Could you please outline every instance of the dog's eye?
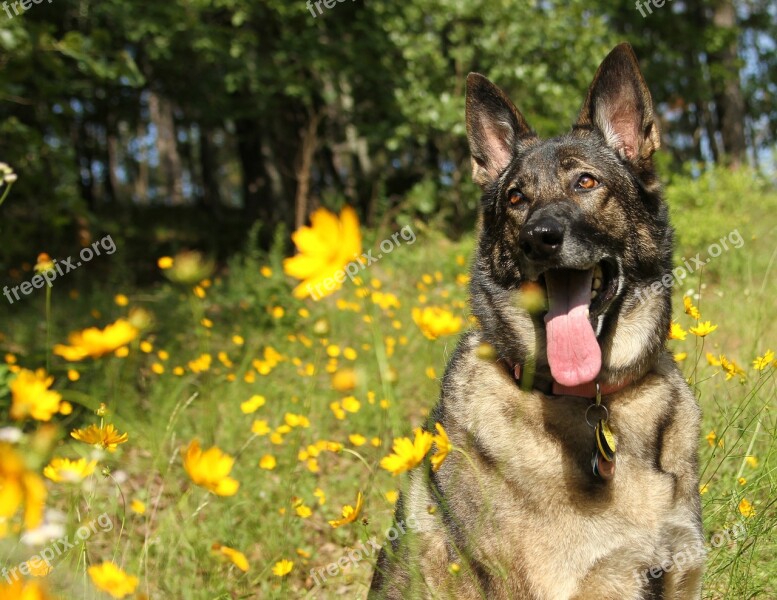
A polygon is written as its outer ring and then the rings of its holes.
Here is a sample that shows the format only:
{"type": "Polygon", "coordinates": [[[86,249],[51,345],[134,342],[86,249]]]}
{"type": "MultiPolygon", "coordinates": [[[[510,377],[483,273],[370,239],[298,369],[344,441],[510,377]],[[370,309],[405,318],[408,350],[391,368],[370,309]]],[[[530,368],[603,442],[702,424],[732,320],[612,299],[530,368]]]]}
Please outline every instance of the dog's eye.
{"type": "Polygon", "coordinates": [[[582,189],[589,190],[594,188],[598,186],[599,182],[590,175],[585,174],[580,176],[575,185],[575,189],[582,189]]]}
{"type": "Polygon", "coordinates": [[[523,193],[521,193],[517,188],[513,188],[508,191],[508,199],[512,205],[516,205],[526,200],[526,198],[523,193]]]}

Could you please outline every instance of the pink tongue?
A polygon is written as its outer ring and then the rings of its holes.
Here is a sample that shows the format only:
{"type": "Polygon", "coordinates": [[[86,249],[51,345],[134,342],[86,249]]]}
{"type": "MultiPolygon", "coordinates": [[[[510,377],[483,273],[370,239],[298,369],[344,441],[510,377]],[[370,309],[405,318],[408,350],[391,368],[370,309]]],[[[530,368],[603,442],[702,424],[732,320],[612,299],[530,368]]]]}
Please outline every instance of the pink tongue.
{"type": "Polygon", "coordinates": [[[601,350],[587,315],[590,299],[593,271],[563,270],[552,270],[545,273],[548,296],[549,309],[545,317],[547,337],[547,356],[553,379],[564,386],[575,386],[593,381],[597,376],[601,368],[601,350]]]}

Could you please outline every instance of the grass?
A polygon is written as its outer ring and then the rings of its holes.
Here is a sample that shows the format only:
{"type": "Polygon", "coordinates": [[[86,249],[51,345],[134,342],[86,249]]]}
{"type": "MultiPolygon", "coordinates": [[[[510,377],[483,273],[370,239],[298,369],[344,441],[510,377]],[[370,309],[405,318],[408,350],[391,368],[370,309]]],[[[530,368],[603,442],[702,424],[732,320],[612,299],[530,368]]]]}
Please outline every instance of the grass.
{"type": "MultiPolygon", "coordinates": [[[[393,493],[403,481],[378,468],[392,441],[422,423],[438,397],[439,381],[457,336],[425,339],[409,313],[423,302],[465,314],[466,276],[473,238],[452,242],[419,226],[417,242],[400,247],[364,272],[362,286],[351,285],[318,303],[293,299],[276,250],[266,256],[249,246],[214,277],[200,298],[188,286],[164,283],[141,289],[129,288],[109,275],[98,281],[84,269],[54,286],[48,320],[44,291],[14,305],[3,322],[0,346],[8,364],[0,374],[1,395],[17,367],[38,368],[50,360],[56,388],[74,408],[71,415],[55,417],[56,430],[27,422],[20,446],[30,468],[37,470],[53,456],[99,458],[99,469],[81,484],[50,484],[47,506],[62,511],[69,536],[105,512],[112,518],[112,531],[99,531],[54,560],[47,584],[68,598],[100,598],[85,571],[88,565],[111,560],[139,579],[138,592],[158,599],[365,597],[374,557],[348,566],[316,587],[309,571],[348,557],[348,549],[374,538],[381,544],[391,521],[393,493]],[[123,359],[112,355],[71,364],[49,354],[48,338],[61,344],[72,330],[111,322],[141,307],[151,319],[123,359]],[[214,444],[236,458],[232,476],[241,483],[237,495],[220,498],[193,484],[183,467],[180,450],[197,437],[205,449],[214,444]],[[130,435],[114,454],[99,452],[66,436],[71,429],[100,421],[94,413],[102,402],[108,407],[104,419],[130,435]],[[251,432],[254,420],[263,419],[274,432],[290,414],[307,417],[309,426],[292,426],[279,443],[251,432]],[[364,492],[364,509],[356,522],[334,529],[327,522],[340,517],[342,506],[354,504],[358,490],[364,492]],[[246,573],[215,554],[214,543],[242,550],[251,566],[246,573]],[[355,388],[347,393],[333,390],[331,369],[354,371],[355,388]],[[270,346],[284,357],[268,374],[259,374],[255,362],[270,346]],[[259,393],[267,400],[255,413],[244,414],[240,404],[259,393]],[[281,559],[294,561],[292,572],[281,578],[271,571],[281,559]],[[196,373],[189,363],[204,354],[211,355],[211,367],[196,373]],[[339,442],[344,449],[338,452],[308,448],[320,441],[339,442]],[[339,415],[329,406],[347,396],[358,399],[339,415]],[[257,466],[264,455],[272,455],[278,463],[271,471],[257,466]],[[130,508],[133,499],[146,505],[142,515],[130,508]],[[311,509],[308,519],[297,515],[300,505],[311,509]],[[366,438],[361,446],[348,439],[354,433],[366,438]],[[116,304],[117,293],[127,296],[127,306],[116,304]],[[68,369],[79,372],[77,381],[68,380],[68,369]],[[259,274],[264,265],[273,270],[269,278],[259,274]]],[[[774,366],[756,372],[750,363],[774,344],[775,195],[721,173],[706,181],[675,180],[667,191],[678,232],[677,264],[697,254],[708,257],[710,244],[738,229],[744,245],[721,254],[675,287],[675,319],[686,330],[696,322],[683,312],[682,295],[690,291],[704,319],[719,325],[711,335],[670,341],[671,351],[688,353],[681,365],[697,393],[705,414],[700,448],[705,529],[710,543],[704,598],[777,597],[777,547],[772,531],[775,521],[777,431],[774,366]],[[745,373],[726,380],[723,368],[708,364],[707,353],[735,360],[745,373]],[[711,536],[735,528],[738,536],[727,541],[711,536]],[[746,500],[755,510],[751,517],[742,516],[746,500]],[[697,206],[698,196],[712,199],[697,206]]],[[[1,564],[15,566],[37,550],[20,544],[12,530],[0,543],[1,564]]],[[[370,232],[364,248],[373,248],[392,231],[370,232]]],[[[8,393],[0,397],[0,414],[7,415],[8,393]]]]}

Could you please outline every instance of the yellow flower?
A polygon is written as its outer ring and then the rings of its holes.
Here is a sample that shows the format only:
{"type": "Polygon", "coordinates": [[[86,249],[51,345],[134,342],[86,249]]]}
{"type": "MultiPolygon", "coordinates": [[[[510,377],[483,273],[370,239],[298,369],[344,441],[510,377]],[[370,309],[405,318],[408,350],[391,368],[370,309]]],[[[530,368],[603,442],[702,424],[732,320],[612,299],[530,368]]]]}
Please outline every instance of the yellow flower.
{"type": "Polygon", "coordinates": [[[765,368],[774,361],[775,356],[775,352],[768,349],[763,356],[759,356],[752,362],[754,369],[759,371],[765,368]]]}
{"type": "Polygon", "coordinates": [[[263,396],[259,395],[254,395],[248,400],[242,403],[240,407],[242,412],[245,414],[250,414],[257,411],[260,407],[264,406],[266,400],[263,396]]]}
{"type": "Polygon", "coordinates": [[[433,366],[428,366],[425,371],[426,375],[429,379],[435,380],[437,376],[435,370],[433,366]]]}
{"type": "Polygon", "coordinates": [[[707,440],[710,447],[714,447],[717,436],[714,430],[711,430],[707,435],[705,439],[707,440]]]}
{"type": "Polygon", "coordinates": [[[151,369],[155,374],[159,375],[163,374],[165,370],[164,366],[160,363],[159,362],[155,362],[151,365],[151,369]]]}
{"type": "Polygon", "coordinates": [[[348,505],[343,506],[341,514],[343,515],[341,519],[327,521],[334,529],[353,522],[357,519],[363,506],[363,495],[360,490],[357,495],[355,507],[348,505]]]}
{"type": "Polygon", "coordinates": [[[286,413],[284,416],[284,421],[287,426],[291,428],[298,427],[308,428],[310,426],[310,422],[308,418],[304,415],[297,414],[291,413],[286,413]]]}
{"type": "Polygon", "coordinates": [[[332,377],[332,386],[337,392],[345,393],[353,390],[357,383],[357,377],[355,371],[350,368],[345,368],[336,371],[332,377]]]}
{"type": "Polygon", "coordinates": [[[199,441],[194,439],[187,448],[181,450],[184,460],[184,468],[194,483],[220,496],[231,496],[237,493],[240,483],[229,476],[235,459],[215,446],[203,452],[200,447],[199,441]]]}
{"type": "Polygon", "coordinates": [[[415,430],[415,437],[413,441],[406,437],[395,439],[393,445],[393,453],[383,458],[380,463],[381,467],[395,475],[410,470],[420,464],[431,447],[433,442],[433,437],[431,433],[422,430],[419,428],[415,430]]]}
{"type": "Polygon", "coordinates": [[[202,355],[196,359],[188,362],[188,366],[192,372],[197,373],[205,372],[209,370],[212,362],[212,358],[211,355],[206,353],[202,355]]]}
{"type": "Polygon", "coordinates": [[[275,564],[272,569],[273,574],[279,577],[283,577],[291,572],[295,563],[286,559],[282,559],[275,564]]]}
{"type": "Polygon", "coordinates": [[[23,368],[13,380],[10,385],[12,400],[10,415],[12,419],[19,420],[29,416],[40,421],[49,421],[60,409],[61,397],[59,393],[48,389],[54,381],[53,377],[47,376],[42,368],[34,372],[23,368]]]}
{"type": "Polygon", "coordinates": [[[266,470],[272,470],[276,468],[277,462],[276,458],[272,455],[267,454],[263,456],[260,460],[259,465],[260,468],[266,470]]]}
{"type": "Polygon", "coordinates": [[[744,477],[739,477],[738,480],[739,485],[743,486],[746,485],[747,481],[744,477]]]}
{"type": "Polygon", "coordinates": [[[295,256],[284,260],[283,267],[285,274],[302,281],[293,291],[293,295],[300,299],[310,296],[317,300],[340,288],[345,277],[339,275],[348,263],[358,258],[362,251],[362,242],[358,218],[352,207],[344,206],[339,218],[324,208],[317,209],[311,216],[311,226],[300,228],[291,235],[299,253],[295,256]]]}
{"type": "Polygon", "coordinates": [[[399,495],[398,491],[394,490],[390,490],[390,491],[385,492],[384,496],[389,503],[394,504],[397,502],[399,495]]]}
{"type": "Polygon", "coordinates": [[[232,341],[235,345],[242,346],[245,342],[245,341],[243,337],[239,335],[235,335],[232,337],[232,341]]]}
{"type": "Polygon", "coordinates": [[[296,514],[301,518],[305,519],[310,517],[312,514],[312,509],[304,504],[299,506],[295,510],[296,514]]]}
{"type": "Polygon", "coordinates": [[[680,352],[674,354],[674,358],[675,362],[681,362],[687,359],[688,355],[687,352],[680,352]]]}
{"type": "Polygon", "coordinates": [[[0,597],[4,600],[48,600],[51,598],[39,583],[34,581],[25,581],[20,578],[13,578],[7,577],[0,580],[0,597]],[[11,582],[6,584],[6,581],[11,582]]]}
{"type": "Polygon", "coordinates": [[[36,264],[34,268],[34,271],[39,274],[49,272],[55,269],[55,264],[47,253],[40,253],[37,258],[36,264]]]}
{"type": "Polygon", "coordinates": [[[700,319],[701,315],[697,307],[694,306],[691,297],[685,296],[683,299],[685,313],[691,317],[696,320],[700,319]]]}
{"type": "Polygon", "coordinates": [[[268,278],[272,277],[273,272],[271,268],[270,267],[265,265],[266,266],[261,267],[260,269],[260,273],[263,277],[268,278]]]}
{"type": "Polygon", "coordinates": [[[424,307],[423,309],[416,307],[412,309],[412,317],[414,321],[423,333],[426,338],[433,340],[442,336],[454,334],[459,332],[463,325],[463,318],[454,315],[451,311],[438,307],[424,307]]]}
{"type": "Polygon", "coordinates": [[[681,340],[681,341],[686,339],[687,333],[679,324],[673,321],[670,326],[669,339],[672,340],[681,340]]]}
{"type": "Polygon", "coordinates": [[[699,337],[704,337],[717,329],[718,325],[712,325],[710,321],[705,321],[697,324],[697,326],[689,328],[689,331],[693,334],[699,337]]]}
{"type": "Polygon", "coordinates": [[[114,598],[123,598],[129,595],[133,594],[139,582],[137,577],[131,576],[126,573],[112,562],[106,561],[99,565],[89,567],[87,571],[94,585],[100,590],[106,592],[114,598]]]}
{"type": "Polygon", "coordinates": [[[364,445],[366,443],[366,439],[363,435],[359,434],[349,434],[349,440],[351,444],[357,447],[364,445]]]}
{"type": "Polygon", "coordinates": [[[349,396],[342,399],[341,403],[343,410],[351,413],[355,413],[359,411],[361,406],[360,402],[353,396],[349,396]]]}
{"type": "Polygon", "coordinates": [[[727,381],[738,375],[744,380],[746,373],[742,368],[737,365],[735,361],[727,359],[724,355],[720,355],[719,360],[719,364],[726,374],[725,379],[727,381]]]}
{"type": "Polygon", "coordinates": [[[77,429],[71,432],[71,436],[75,439],[91,445],[98,446],[112,453],[117,449],[118,445],[128,441],[128,433],[120,433],[113,424],[108,424],[101,427],[93,424],[84,429],[77,429]]]}
{"type": "Polygon", "coordinates": [[[709,485],[707,484],[703,484],[699,486],[699,491],[700,495],[702,495],[706,494],[709,490],[709,485]]]}
{"type": "Polygon", "coordinates": [[[65,458],[53,458],[49,465],[44,468],[43,475],[54,482],[77,483],[82,481],[93,473],[97,464],[97,460],[88,461],[84,458],[76,460],[72,460],[65,458]]]}
{"type": "Polygon", "coordinates": [[[135,513],[139,515],[145,514],[146,510],[146,506],[144,502],[138,499],[133,499],[130,505],[130,509],[135,513]]]}
{"type": "Polygon", "coordinates": [[[170,268],[173,266],[174,262],[173,258],[168,256],[163,256],[158,259],[157,264],[160,269],[165,270],[170,268]]]}
{"type": "Polygon", "coordinates": [[[255,435],[262,436],[266,435],[270,433],[270,429],[266,420],[255,420],[252,425],[251,430],[255,435]]]}
{"type": "Polygon", "coordinates": [[[318,504],[323,506],[326,502],[326,496],[324,491],[320,488],[316,488],[313,493],[313,494],[318,500],[318,504]]]}
{"type": "Polygon", "coordinates": [[[79,380],[80,378],[80,374],[77,370],[71,369],[70,368],[67,372],[67,376],[69,381],[74,382],[79,380]]]}
{"type": "Polygon", "coordinates": [[[452,449],[452,446],[446,432],[440,423],[436,423],[435,426],[438,434],[433,437],[433,441],[436,447],[436,452],[431,458],[432,467],[435,472],[438,470],[452,449]]]}
{"type": "Polygon", "coordinates": [[[749,455],[745,457],[745,461],[748,466],[752,468],[757,468],[758,464],[758,458],[754,456],[749,455]]]}
{"type": "Polygon", "coordinates": [[[137,337],[139,331],[125,319],[119,319],[112,324],[108,325],[102,330],[94,327],[78,332],[71,333],[68,338],[69,346],[58,344],[53,347],[54,354],[62,357],[66,360],[72,362],[80,361],[88,357],[96,358],[112,352],[126,345],[137,337]]]}
{"type": "Polygon", "coordinates": [[[122,294],[118,294],[114,296],[114,301],[117,306],[124,307],[128,305],[129,301],[128,297],[126,295],[122,294]]]}
{"type": "Polygon", "coordinates": [[[751,502],[744,498],[740,502],[738,508],[741,515],[747,518],[755,516],[755,510],[751,502]]]}
{"type": "Polygon", "coordinates": [[[241,552],[232,548],[217,543],[213,543],[211,550],[216,554],[225,557],[235,565],[239,569],[244,572],[249,571],[249,564],[245,555],[241,552]]]}
{"type": "Polygon", "coordinates": [[[15,452],[10,444],[0,441],[0,538],[4,537],[2,523],[11,518],[23,507],[23,520],[25,529],[33,529],[39,526],[42,520],[43,510],[46,494],[46,487],[39,475],[27,469],[21,457],[15,452]]]}
{"type": "Polygon", "coordinates": [[[345,359],[352,361],[356,360],[357,356],[358,356],[356,351],[354,348],[350,347],[346,347],[343,351],[343,355],[345,359]]]}
{"type": "Polygon", "coordinates": [[[203,254],[197,251],[186,251],[178,253],[175,258],[169,261],[163,261],[167,268],[163,268],[165,276],[172,282],[184,285],[194,285],[200,282],[197,286],[204,297],[204,287],[208,284],[203,281],[209,277],[215,268],[215,264],[213,260],[205,257],[203,254]]]}
{"type": "Polygon", "coordinates": [[[277,319],[281,319],[283,318],[285,314],[285,309],[280,306],[276,306],[271,308],[270,313],[273,318],[277,319]]]}
{"type": "Polygon", "coordinates": [[[46,577],[53,569],[46,561],[36,556],[25,562],[29,571],[32,576],[40,578],[46,577]]]}
{"type": "Polygon", "coordinates": [[[714,366],[721,366],[721,363],[718,357],[707,351],[706,355],[705,355],[709,365],[714,366]]]}

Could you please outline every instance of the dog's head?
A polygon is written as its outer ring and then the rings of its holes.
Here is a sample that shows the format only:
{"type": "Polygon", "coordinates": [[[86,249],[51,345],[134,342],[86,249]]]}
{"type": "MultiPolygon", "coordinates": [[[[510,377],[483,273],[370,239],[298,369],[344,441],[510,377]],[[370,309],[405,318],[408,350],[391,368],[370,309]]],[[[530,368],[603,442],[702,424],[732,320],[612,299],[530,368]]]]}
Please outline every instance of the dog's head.
{"type": "Polygon", "coordinates": [[[467,129],[475,181],[483,190],[480,240],[472,278],[473,309],[490,341],[502,357],[517,362],[534,358],[539,367],[548,366],[555,381],[570,386],[594,381],[615,381],[643,373],[663,345],[670,318],[670,288],[650,289],[650,285],[670,272],[672,235],[651,156],[661,144],[650,95],[631,47],[622,43],[609,54],[598,69],[571,133],[541,141],[506,95],[483,76],[471,73],[467,80],[467,129]],[[521,307],[522,296],[531,288],[539,287],[546,299],[545,307],[532,315],[521,307]]]}

